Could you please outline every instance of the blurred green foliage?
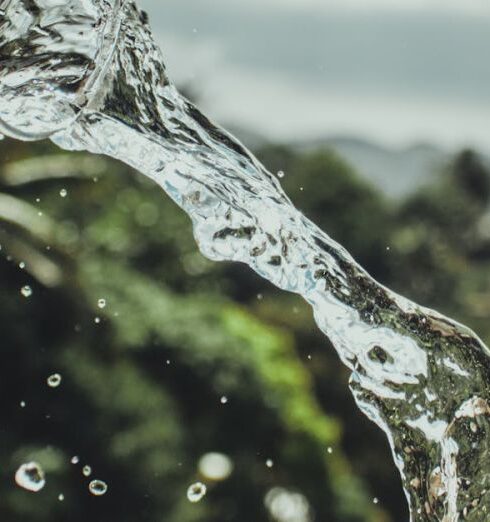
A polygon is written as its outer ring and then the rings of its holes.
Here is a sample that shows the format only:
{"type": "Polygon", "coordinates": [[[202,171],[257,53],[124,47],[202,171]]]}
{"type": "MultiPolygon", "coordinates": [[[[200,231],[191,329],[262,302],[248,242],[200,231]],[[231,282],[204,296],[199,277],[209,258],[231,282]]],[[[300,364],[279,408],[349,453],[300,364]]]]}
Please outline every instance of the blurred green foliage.
{"type": "MultiPolygon", "coordinates": [[[[263,500],[271,489],[279,487],[304,495],[310,506],[310,519],[325,522],[386,522],[407,519],[405,502],[384,435],[358,412],[347,388],[348,371],[341,366],[328,340],[317,331],[308,308],[298,297],[280,292],[241,265],[211,263],[197,252],[188,218],[152,183],[125,166],[102,157],[61,153],[48,143],[29,145],[6,140],[0,143],[0,251],[2,359],[0,373],[0,519],[9,521],[200,522],[272,520],[263,500]],[[48,482],[42,491],[34,495],[14,485],[15,469],[31,459],[42,464],[48,482]],[[220,451],[233,462],[233,473],[224,481],[211,480],[197,467],[202,454],[220,451]],[[192,505],[186,498],[187,487],[200,479],[209,489],[203,501],[192,505]],[[105,496],[93,497],[87,489],[91,478],[104,479],[110,488],[105,496]],[[56,371],[63,376],[59,388],[47,387],[46,378],[56,371]],[[90,478],[81,473],[85,464],[94,469],[90,478]],[[33,290],[28,298],[20,292],[26,284],[33,290]],[[77,465],[69,462],[74,454],[81,460],[77,465]]],[[[487,212],[490,189],[488,173],[475,154],[467,150],[456,157],[435,186],[394,205],[360,179],[344,161],[329,150],[302,152],[269,145],[257,153],[270,169],[286,171],[283,185],[295,204],[350,251],[369,271],[384,283],[426,305],[434,306],[479,329],[488,338],[490,222],[487,212]]]]}

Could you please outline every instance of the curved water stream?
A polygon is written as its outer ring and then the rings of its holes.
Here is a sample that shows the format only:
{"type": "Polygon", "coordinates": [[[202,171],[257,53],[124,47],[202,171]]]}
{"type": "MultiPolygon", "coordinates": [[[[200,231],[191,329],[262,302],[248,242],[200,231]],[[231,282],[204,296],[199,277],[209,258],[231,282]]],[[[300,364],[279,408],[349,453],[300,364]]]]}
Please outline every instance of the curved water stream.
{"type": "Polygon", "coordinates": [[[319,327],[330,338],[344,363],[352,370],[350,387],[361,410],[386,432],[401,474],[413,521],[485,521],[490,510],[490,351],[471,330],[437,313],[419,306],[390,291],[371,278],[344,249],[295,209],[276,180],[238,141],[211,122],[178,93],[167,77],[163,59],[151,36],[146,15],[129,0],[0,0],[0,131],[21,140],[49,138],[64,149],[102,153],[124,161],[156,181],[192,218],[195,237],[203,254],[212,259],[242,261],[280,288],[300,294],[311,304],[319,327]]]}

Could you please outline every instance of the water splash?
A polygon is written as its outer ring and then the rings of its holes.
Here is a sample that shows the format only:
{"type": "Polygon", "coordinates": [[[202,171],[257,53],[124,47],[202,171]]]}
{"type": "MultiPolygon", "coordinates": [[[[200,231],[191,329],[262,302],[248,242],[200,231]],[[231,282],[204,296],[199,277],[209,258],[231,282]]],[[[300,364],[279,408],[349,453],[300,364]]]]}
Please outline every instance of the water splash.
{"type": "Polygon", "coordinates": [[[373,280],[344,249],[295,209],[281,188],[276,176],[268,172],[237,140],[213,124],[179,93],[168,79],[162,57],[151,36],[146,17],[130,0],[0,0],[0,132],[24,140],[48,137],[62,148],[102,153],[124,161],[156,181],[190,215],[201,252],[211,259],[242,261],[280,288],[302,295],[312,306],[318,326],[330,338],[344,363],[353,371],[349,385],[361,410],[387,433],[407,496],[413,521],[484,521],[490,508],[490,387],[489,350],[473,332],[443,316],[400,297],[373,280]]]}
{"type": "Polygon", "coordinates": [[[34,492],[38,492],[43,489],[46,483],[44,472],[40,465],[35,462],[30,462],[21,465],[17,470],[15,474],[15,481],[17,485],[28,491],[34,492]]]}
{"type": "Polygon", "coordinates": [[[207,490],[206,486],[202,482],[197,482],[189,486],[187,490],[187,499],[192,503],[196,503],[202,500],[206,494],[207,490]]]}
{"type": "Polygon", "coordinates": [[[107,492],[108,488],[107,484],[105,482],[101,480],[95,479],[96,480],[92,480],[89,484],[89,490],[92,495],[97,496],[103,496],[107,492]]]}

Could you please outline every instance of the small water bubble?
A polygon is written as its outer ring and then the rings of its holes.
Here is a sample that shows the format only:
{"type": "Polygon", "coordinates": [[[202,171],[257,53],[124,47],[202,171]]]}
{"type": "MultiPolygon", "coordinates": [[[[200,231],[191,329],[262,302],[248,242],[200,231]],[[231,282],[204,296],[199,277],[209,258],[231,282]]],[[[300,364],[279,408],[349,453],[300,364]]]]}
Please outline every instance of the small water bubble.
{"type": "Polygon", "coordinates": [[[327,453],[330,454],[334,453],[333,452],[333,451],[332,447],[328,447],[327,449],[327,453]]]}
{"type": "Polygon", "coordinates": [[[38,203],[41,201],[39,197],[34,200],[38,203]]]}
{"type": "Polygon", "coordinates": [[[257,300],[263,300],[263,294],[259,293],[258,295],[257,293],[257,300]]]}
{"type": "Polygon", "coordinates": [[[97,303],[97,306],[101,309],[105,308],[107,303],[106,304],[106,300],[104,298],[100,298],[97,303]]]}
{"type": "Polygon", "coordinates": [[[65,498],[63,494],[61,492],[58,496],[58,500],[61,502],[64,501],[64,497],[65,498]]]}
{"type": "Polygon", "coordinates": [[[107,484],[104,481],[96,479],[90,482],[89,487],[89,491],[95,496],[101,496],[105,494],[107,492],[108,488],[107,484]]]}
{"type": "Polygon", "coordinates": [[[100,317],[96,316],[94,319],[94,322],[97,324],[99,324],[101,321],[100,317]]]}
{"type": "Polygon", "coordinates": [[[86,477],[90,476],[92,472],[91,466],[85,465],[82,470],[83,475],[86,477]]]}
{"type": "Polygon", "coordinates": [[[28,285],[26,285],[22,287],[20,291],[23,296],[27,298],[31,296],[33,292],[31,287],[28,285]]]}
{"type": "Polygon", "coordinates": [[[187,497],[190,502],[195,503],[199,502],[205,495],[207,490],[205,485],[201,482],[197,482],[188,487],[187,493],[187,497]]]}
{"type": "Polygon", "coordinates": [[[228,398],[226,396],[222,396],[220,399],[221,404],[227,404],[228,402],[228,398]]]}
{"type": "Polygon", "coordinates": [[[24,269],[26,265],[25,262],[20,262],[19,264],[19,268],[22,269],[24,269]]]}
{"type": "Polygon", "coordinates": [[[284,178],[285,174],[285,172],[281,170],[280,169],[277,173],[277,175],[280,179],[284,178]]]}
{"type": "Polygon", "coordinates": [[[43,216],[43,212],[39,211],[38,214],[39,217],[42,217],[43,216]]]}
{"type": "Polygon", "coordinates": [[[23,464],[19,467],[15,475],[15,482],[21,487],[29,491],[36,492],[40,491],[44,487],[46,482],[45,479],[44,472],[39,464],[35,462],[31,462],[23,464]]]}
{"type": "Polygon", "coordinates": [[[61,375],[59,373],[55,373],[55,374],[50,375],[47,380],[47,383],[49,387],[54,388],[58,387],[61,383],[62,379],[61,375]]]}
{"type": "Polygon", "coordinates": [[[272,459],[267,459],[266,462],[266,467],[271,468],[274,466],[274,463],[272,459]]]}
{"type": "Polygon", "coordinates": [[[21,401],[20,403],[20,407],[23,408],[27,407],[26,406],[26,402],[25,401],[21,401]]]}
{"type": "Polygon", "coordinates": [[[379,499],[376,497],[374,497],[373,500],[373,504],[377,504],[379,503],[379,499]]]}
{"type": "Polygon", "coordinates": [[[79,457],[77,456],[73,456],[71,459],[71,464],[75,465],[79,463],[79,457]]]}
{"type": "Polygon", "coordinates": [[[66,189],[64,188],[62,189],[61,189],[59,193],[62,198],[65,198],[66,197],[68,193],[66,189]]]}

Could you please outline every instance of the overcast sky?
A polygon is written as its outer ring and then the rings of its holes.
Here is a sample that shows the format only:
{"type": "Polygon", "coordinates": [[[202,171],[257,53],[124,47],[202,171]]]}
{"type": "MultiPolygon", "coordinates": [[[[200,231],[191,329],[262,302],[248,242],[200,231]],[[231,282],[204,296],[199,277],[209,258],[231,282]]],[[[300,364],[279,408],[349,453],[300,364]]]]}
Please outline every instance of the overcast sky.
{"type": "Polygon", "coordinates": [[[414,142],[429,141],[449,147],[470,144],[490,152],[490,0],[164,0],[143,0],[138,3],[150,13],[150,21],[157,39],[163,49],[170,75],[178,84],[187,83],[199,94],[201,108],[221,123],[238,125],[276,140],[299,140],[345,134],[369,138],[386,144],[401,145],[414,142]]]}

